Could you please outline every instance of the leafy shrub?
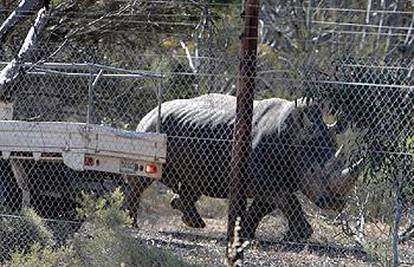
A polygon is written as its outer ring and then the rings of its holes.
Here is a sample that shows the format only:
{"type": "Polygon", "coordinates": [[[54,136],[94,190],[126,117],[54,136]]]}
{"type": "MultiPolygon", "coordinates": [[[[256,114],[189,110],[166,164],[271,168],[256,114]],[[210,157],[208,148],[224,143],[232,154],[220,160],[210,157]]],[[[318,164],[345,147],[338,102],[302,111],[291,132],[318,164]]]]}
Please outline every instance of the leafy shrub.
{"type": "Polygon", "coordinates": [[[190,266],[162,249],[149,247],[145,242],[133,236],[130,227],[132,221],[127,212],[122,209],[123,195],[119,189],[98,198],[88,195],[83,195],[82,207],[77,210],[79,218],[83,219],[84,223],[73,239],[69,241],[67,246],[54,247],[53,236],[33,210],[24,210],[22,218],[2,219],[0,223],[0,242],[2,260],[9,260],[4,265],[13,267],[17,266],[21,267],[52,266],[145,266],[190,266]]]}
{"type": "Polygon", "coordinates": [[[28,252],[35,243],[40,247],[50,246],[54,244],[53,235],[38,215],[31,209],[24,209],[22,213],[21,217],[4,217],[0,218],[0,261],[10,259],[11,254],[19,251],[23,253],[28,252]]]}
{"type": "Polygon", "coordinates": [[[13,253],[10,260],[7,265],[11,267],[33,267],[56,266],[80,266],[79,260],[75,256],[73,249],[70,247],[63,247],[54,249],[50,247],[42,247],[39,243],[35,243],[31,248],[28,253],[22,252],[17,252],[13,253]]]}
{"type": "Polygon", "coordinates": [[[132,236],[128,232],[104,228],[88,228],[88,235],[78,235],[73,241],[73,245],[77,256],[80,260],[82,266],[135,266],[139,267],[156,266],[178,266],[190,266],[183,262],[177,257],[159,248],[152,248],[140,240],[132,236]]]}
{"type": "Polygon", "coordinates": [[[93,197],[92,195],[82,194],[81,207],[77,209],[78,218],[85,221],[85,222],[94,224],[99,227],[114,228],[121,228],[130,227],[132,223],[131,219],[126,211],[122,209],[124,198],[123,194],[118,188],[114,192],[105,194],[104,196],[97,198],[93,197]]]}
{"type": "Polygon", "coordinates": [[[78,215],[86,221],[72,241],[72,245],[76,255],[82,266],[143,266],[189,266],[178,258],[161,249],[150,247],[138,238],[134,237],[129,229],[132,223],[131,219],[126,211],[122,209],[123,200],[123,193],[119,190],[115,190],[113,193],[107,194],[102,197],[96,198],[89,195],[83,195],[82,207],[78,209],[78,215]]]}

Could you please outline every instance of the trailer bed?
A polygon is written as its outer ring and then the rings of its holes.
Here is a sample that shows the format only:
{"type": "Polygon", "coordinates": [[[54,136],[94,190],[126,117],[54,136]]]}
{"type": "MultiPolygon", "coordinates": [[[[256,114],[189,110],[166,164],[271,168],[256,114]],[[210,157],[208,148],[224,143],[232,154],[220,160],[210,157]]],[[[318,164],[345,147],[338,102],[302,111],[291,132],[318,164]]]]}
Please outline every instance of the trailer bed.
{"type": "Polygon", "coordinates": [[[37,161],[63,161],[65,165],[75,170],[92,170],[131,175],[144,176],[154,178],[160,178],[162,173],[162,165],[166,160],[167,139],[165,134],[129,131],[112,128],[107,126],[72,122],[35,122],[0,120],[0,151],[3,159],[31,159],[37,161]]]}

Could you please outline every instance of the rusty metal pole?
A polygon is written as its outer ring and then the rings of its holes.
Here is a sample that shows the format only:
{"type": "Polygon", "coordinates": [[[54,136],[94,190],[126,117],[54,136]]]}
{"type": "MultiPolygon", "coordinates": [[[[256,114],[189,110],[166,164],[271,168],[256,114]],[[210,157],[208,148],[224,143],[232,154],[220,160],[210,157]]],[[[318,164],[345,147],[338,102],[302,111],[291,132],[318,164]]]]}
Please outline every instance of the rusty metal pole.
{"type": "Polygon", "coordinates": [[[259,0],[245,0],[242,15],[244,22],[244,29],[241,38],[241,44],[239,74],[237,93],[236,119],[233,140],[233,146],[231,168],[231,175],[229,183],[229,204],[227,236],[226,266],[240,266],[243,258],[243,254],[244,238],[240,229],[236,224],[242,224],[247,206],[247,181],[249,174],[248,165],[251,152],[251,139],[253,108],[253,103],[255,86],[256,68],[258,29],[259,0]]]}

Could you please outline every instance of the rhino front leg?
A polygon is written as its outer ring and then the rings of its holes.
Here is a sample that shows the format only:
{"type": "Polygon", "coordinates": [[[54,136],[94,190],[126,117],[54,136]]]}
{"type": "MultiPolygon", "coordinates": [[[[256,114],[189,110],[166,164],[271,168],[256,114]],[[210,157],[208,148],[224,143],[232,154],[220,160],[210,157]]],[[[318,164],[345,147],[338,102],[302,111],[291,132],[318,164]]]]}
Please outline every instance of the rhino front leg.
{"type": "Polygon", "coordinates": [[[139,211],[140,202],[140,198],[143,192],[152,184],[154,180],[150,178],[145,177],[127,176],[125,178],[130,188],[125,197],[127,206],[129,211],[129,213],[133,220],[133,225],[137,225],[137,218],[139,211]]]}
{"type": "Polygon", "coordinates": [[[243,236],[248,239],[253,239],[257,228],[264,217],[269,214],[277,208],[279,208],[287,219],[288,223],[288,230],[284,237],[284,241],[299,241],[308,239],[311,235],[313,231],[305,216],[305,214],[301,206],[299,201],[294,193],[282,193],[278,192],[278,198],[271,200],[267,199],[255,198],[250,206],[244,219],[243,226],[244,224],[243,236]]]}
{"type": "Polygon", "coordinates": [[[256,230],[259,225],[261,220],[267,215],[277,208],[276,203],[264,200],[258,198],[254,198],[254,199],[242,221],[242,232],[242,236],[247,239],[253,239],[255,235],[256,230]]]}
{"type": "Polygon", "coordinates": [[[285,194],[285,198],[281,202],[280,209],[288,220],[288,230],[284,237],[284,241],[294,241],[294,242],[307,240],[312,235],[313,231],[311,226],[306,217],[306,215],[297,197],[294,193],[285,194]]]}

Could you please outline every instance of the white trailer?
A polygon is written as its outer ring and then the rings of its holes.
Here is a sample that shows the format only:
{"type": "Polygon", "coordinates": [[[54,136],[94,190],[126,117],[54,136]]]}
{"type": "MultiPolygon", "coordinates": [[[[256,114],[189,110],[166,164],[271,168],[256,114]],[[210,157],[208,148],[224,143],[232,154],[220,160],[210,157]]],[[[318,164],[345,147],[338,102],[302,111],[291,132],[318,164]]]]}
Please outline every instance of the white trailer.
{"type": "MultiPolygon", "coordinates": [[[[113,67],[93,64],[77,64],[45,63],[41,66],[23,65],[29,68],[28,75],[50,75],[57,76],[90,77],[86,123],[68,122],[44,122],[22,121],[13,120],[13,104],[0,101],[0,160],[10,162],[12,175],[22,192],[22,206],[28,206],[30,202],[30,192],[57,198],[69,198],[73,200],[76,194],[86,189],[98,192],[99,183],[107,177],[120,177],[124,176],[149,177],[155,179],[160,179],[162,174],[162,167],[166,160],[167,137],[163,134],[157,133],[146,133],[117,129],[107,126],[94,124],[91,119],[93,111],[91,103],[96,82],[102,77],[121,79],[153,78],[158,79],[164,77],[160,74],[141,71],[131,71],[113,67]],[[57,166],[66,171],[58,178],[56,173],[37,173],[40,164],[57,166]],[[76,72],[72,73],[64,70],[73,68],[73,66],[90,73],[76,72]],[[83,179],[85,173],[94,173],[95,180],[83,179]],[[68,169],[75,170],[76,175],[67,175],[68,169]],[[41,176],[34,183],[31,179],[34,175],[41,176]],[[49,186],[32,185],[40,180],[40,182],[49,186]],[[115,74],[104,73],[104,71],[115,71],[115,74]],[[104,175],[95,175],[100,171],[104,175]],[[73,176],[82,177],[74,180],[73,176]],[[69,186],[62,188],[65,183],[69,186]],[[98,72],[92,73],[92,69],[98,72]],[[71,190],[76,192],[66,192],[71,190]]],[[[2,200],[2,190],[4,194],[4,177],[0,177],[0,205],[2,200]]],[[[159,109],[161,104],[160,92],[156,92],[159,96],[159,109]]]]}
{"type": "MultiPolygon", "coordinates": [[[[144,133],[115,129],[107,126],[95,125],[83,123],[61,122],[33,122],[0,120],[0,151],[2,159],[11,161],[11,165],[14,176],[23,193],[22,200],[22,206],[29,206],[31,197],[28,183],[30,174],[23,166],[23,161],[29,160],[33,161],[62,162],[68,167],[77,171],[98,171],[123,175],[149,177],[155,179],[160,179],[162,174],[162,165],[166,160],[166,136],[158,133],[144,133]]],[[[39,194],[53,195],[59,197],[57,192],[40,192],[39,194]]]]}

